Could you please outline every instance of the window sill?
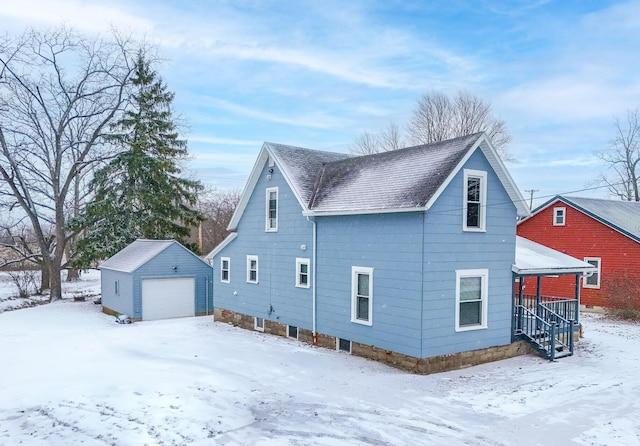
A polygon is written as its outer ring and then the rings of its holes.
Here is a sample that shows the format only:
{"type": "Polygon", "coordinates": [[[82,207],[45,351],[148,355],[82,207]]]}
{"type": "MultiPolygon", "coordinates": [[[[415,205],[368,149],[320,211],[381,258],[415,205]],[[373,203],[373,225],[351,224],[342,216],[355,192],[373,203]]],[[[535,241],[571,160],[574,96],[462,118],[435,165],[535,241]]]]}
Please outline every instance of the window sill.
{"type": "Polygon", "coordinates": [[[472,228],[464,227],[463,230],[465,232],[486,232],[486,228],[472,228]]]}
{"type": "Polygon", "coordinates": [[[487,325],[472,325],[474,326],[456,327],[455,331],[458,332],[462,332],[478,330],[486,329],[488,328],[487,325]]]}
{"type": "Polygon", "coordinates": [[[370,326],[372,326],[372,321],[366,321],[355,319],[351,319],[351,322],[354,323],[361,325],[370,326]]]}

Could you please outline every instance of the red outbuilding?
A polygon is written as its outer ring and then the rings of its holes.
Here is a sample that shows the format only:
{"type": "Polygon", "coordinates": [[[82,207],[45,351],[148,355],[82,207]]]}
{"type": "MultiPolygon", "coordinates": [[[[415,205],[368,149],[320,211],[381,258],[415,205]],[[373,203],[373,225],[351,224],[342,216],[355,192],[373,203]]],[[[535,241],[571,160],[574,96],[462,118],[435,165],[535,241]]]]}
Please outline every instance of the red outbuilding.
{"type": "MultiPolygon", "coordinates": [[[[613,200],[556,196],[535,210],[531,215],[518,223],[517,234],[523,237],[589,263],[597,268],[597,272],[580,280],[580,302],[584,307],[609,307],[612,303],[610,299],[615,293],[611,290],[636,290],[640,289],[636,284],[640,279],[640,202],[619,201],[613,200]]],[[[542,295],[562,297],[574,295],[576,284],[572,277],[559,277],[541,281],[541,291],[542,295]]],[[[537,284],[532,280],[524,282],[528,293],[535,293],[537,284]]]]}

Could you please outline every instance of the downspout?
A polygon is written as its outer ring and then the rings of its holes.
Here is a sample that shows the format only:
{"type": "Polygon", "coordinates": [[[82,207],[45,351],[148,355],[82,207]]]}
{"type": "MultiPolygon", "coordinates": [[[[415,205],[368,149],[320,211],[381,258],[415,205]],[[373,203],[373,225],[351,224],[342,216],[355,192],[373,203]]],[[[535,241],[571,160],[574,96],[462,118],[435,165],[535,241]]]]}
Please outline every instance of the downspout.
{"type": "Polygon", "coordinates": [[[426,234],[425,232],[426,228],[427,208],[423,211],[421,240],[422,262],[421,269],[422,273],[421,282],[420,315],[420,352],[421,358],[425,357],[424,346],[424,323],[425,317],[424,312],[425,290],[426,262],[425,256],[426,254],[425,244],[426,234]]]}
{"type": "Polygon", "coordinates": [[[208,308],[209,292],[209,282],[208,277],[205,276],[204,278],[205,284],[205,315],[207,316],[209,315],[208,311],[209,307],[208,308]]]}
{"type": "Polygon", "coordinates": [[[317,259],[316,250],[316,246],[317,242],[316,235],[317,228],[316,225],[316,221],[307,216],[307,220],[312,223],[312,266],[311,270],[312,278],[312,282],[311,286],[312,290],[312,337],[314,345],[318,343],[318,336],[316,330],[316,257],[317,259]]]}

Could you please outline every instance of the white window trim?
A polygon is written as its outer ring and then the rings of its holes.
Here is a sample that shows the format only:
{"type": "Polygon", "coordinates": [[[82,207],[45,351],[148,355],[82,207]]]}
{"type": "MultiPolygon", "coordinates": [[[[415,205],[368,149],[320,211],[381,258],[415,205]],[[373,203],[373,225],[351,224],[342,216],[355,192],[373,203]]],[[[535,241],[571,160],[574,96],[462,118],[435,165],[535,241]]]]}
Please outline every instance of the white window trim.
{"type": "Polygon", "coordinates": [[[246,258],[246,266],[247,264],[246,273],[246,282],[249,283],[255,284],[259,283],[259,265],[258,256],[256,255],[247,255],[246,258]],[[250,280],[250,274],[251,270],[250,268],[252,259],[253,260],[255,260],[256,264],[256,280],[254,281],[250,280]]]}
{"type": "Polygon", "coordinates": [[[296,258],[296,271],[295,286],[301,288],[310,288],[310,258],[296,258]],[[301,276],[300,268],[302,264],[307,264],[307,282],[308,283],[304,284],[300,282],[300,274],[301,276]]]}
{"type": "Polygon", "coordinates": [[[266,189],[266,197],[265,202],[266,206],[265,213],[265,232],[278,232],[279,208],[279,196],[278,187],[272,187],[266,189]],[[276,211],[275,226],[270,228],[269,207],[269,198],[271,192],[276,192],[276,211]]]}
{"type": "Polygon", "coordinates": [[[456,270],[455,309],[455,331],[458,332],[468,331],[481,329],[485,329],[489,326],[487,325],[488,311],[488,293],[489,271],[488,269],[469,269],[465,270],[456,270]],[[481,277],[482,280],[481,285],[482,308],[481,313],[481,324],[466,326],[460,326],[460,279],[467,277],[481,277]]]}
{"type": "Polygon", "coordinates": [[[463,231],[470,232],[486,232],[487,184],[487,172],[483,171],[468,169],[464,169],[463,198],[463,231]],[[481,185],[480,190],[479,227],[467,227],[467,214],[468,182],[469,178],[480,178],[481,185]]]}
{"type": "Polygon", "coordinates": [[[566,222],[566,207],[554,207],[553,210],[553,226],[565,226],[566,222]],[[557,218],[559,210],[560,211],[562,211],[562,222],[560,223],[557,222],[557,218]]]}
{"type": "Polygon", "coordinates": [[[264,326],[265,322],[264,318],[254,317],[254,329],[257,331],[264,332],[264,326]],[[262,326],[261,328],[258,324],[258,321],[259,319],[262,320],[262,326]]]}
{"type": "Polygon", "coordinates": [[[352,266],[352,283],[351,298],[352,302],[351,315],[351,322],[369,326],[372,326],[373,320],[372,321],[373,311],[373,274],[374,268],[368,267],[352,266]],[[369,295],[368,316],[368,320],[362,320],[357,318],[357,274],[369,274],[369,295]]]}
{"type": "Polygon", "coordinates": [[[220,264],[220,281],[223,283],[230,283],[230,257],[221,257],[220,264]],[[226,260],[227,264],[227,269],[226,267],[227,275],[227,280],[223,279],[223,273],[225,270],[223,266],[223,265],[226,260]]]}
{"type": "Polygon", "coordinates": [[[597,284],[593,285],[594,284],[589,284],[587,283],[588,277],[586,276],[583,277],[583,287],[585,288],[596,289],[600,289],[601,283],[601,258],[597,257],[585,257],[584,260],[585,262],[592,261],[596,261],[598,262],[597,269],[597,280],[598,278],[597,284]]]}

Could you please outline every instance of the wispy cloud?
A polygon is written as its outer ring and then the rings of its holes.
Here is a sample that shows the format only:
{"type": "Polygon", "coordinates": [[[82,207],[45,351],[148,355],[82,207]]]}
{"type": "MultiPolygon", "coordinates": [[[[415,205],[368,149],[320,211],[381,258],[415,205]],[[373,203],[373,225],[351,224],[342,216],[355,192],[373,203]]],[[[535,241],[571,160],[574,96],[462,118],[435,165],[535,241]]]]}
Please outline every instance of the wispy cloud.
{"type": "Polygon", "coordinates": [[[309,114],[302,116],[283,116],[279,115],[273,110],[262,110],[233,103],[226,100],[218,99],[210,99],[210,105],[222,109],[240,116],[256,119],[263,121],[302,127],[321,128],[331,128],[340,126],[340,119],[325,115],[321,113],[309,114]]]}
{"type": "Polygon", "coordinates": [[[7,25],[11,23],[14,27],[17,23],[6,18],[15,19],[18,23],[25,22],[33,26],[37,25],[56,26],[63,23],[78,30],[91,32],[108,31],[114,26],[124,31],[144,32],[152,28],[152,23],[139,15],[132,14],[117,4],[109,4],[74,0],[58,0],[54,1],[46,0],[3,0],[0,15],[6,17],[3,21],[7,25]]]}

